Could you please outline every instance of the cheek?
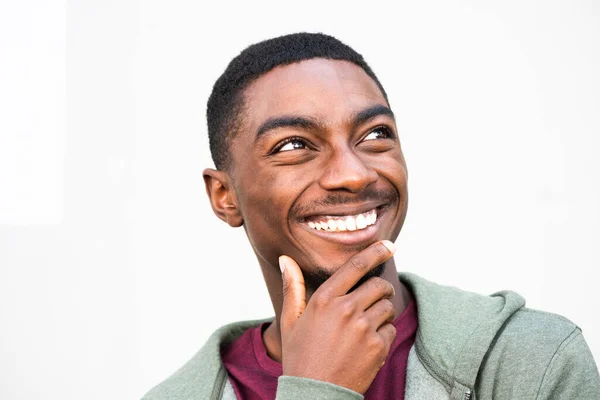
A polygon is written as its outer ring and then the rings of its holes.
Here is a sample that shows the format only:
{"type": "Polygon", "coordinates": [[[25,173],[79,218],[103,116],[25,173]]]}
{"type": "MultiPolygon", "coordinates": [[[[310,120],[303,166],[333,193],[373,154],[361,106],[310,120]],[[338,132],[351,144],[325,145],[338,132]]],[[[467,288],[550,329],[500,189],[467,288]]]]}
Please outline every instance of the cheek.
{"type": "Polygon", "coordinates": [[[407,183],[408,177],[408,173],[407,169],[405,165],[396,165],[394,169],[394,172],[390,175],[393,177],[394,181],[393,180],[394,185],[399,187],[402,190],[406,190],[407,183]]]}
{"type": "Polygon", "coordinates": [[[244,204],[243,215],[246,227],[250,232],[259,231],[265,234],[269,233],[264,227],[276,228],[279,224],[278,223],[281,219],[281,208],[277,197],[277,193],[273,193],[272,189],[258,184],[247,192],[247,196],[244,200],[244,204]]]}
{"type": "Polygon", "coordinates": [[[397,154],[390,154],[389,156],[377,158],[372,165],[377,171],[380,176],[387,180],[401,192],[405,190],[407,182],[408,176],[407,168],[401,153],[397,154]]]}
{"type": "Polygon", "coordinates": [[[300,171],[294,171],[290,169],[279,168],[274,171],[258,171],[250,176],[245,177],[245,182],[251,182],[246,187],[242,201],[244,222],[249,238],[255,247],[278,247],[283,245],[284,238],[288,235],[288,221],[290,209],[302,191],[302,181],[304,174],[300,171]]]}

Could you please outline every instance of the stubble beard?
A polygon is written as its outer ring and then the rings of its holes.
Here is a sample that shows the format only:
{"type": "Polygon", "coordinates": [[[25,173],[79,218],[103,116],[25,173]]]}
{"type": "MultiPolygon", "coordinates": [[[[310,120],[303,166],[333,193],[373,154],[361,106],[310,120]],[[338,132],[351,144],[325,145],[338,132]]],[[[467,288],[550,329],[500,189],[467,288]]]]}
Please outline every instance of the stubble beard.
{"type": "MultiPolygon", "coordinates": [[[[307,292],[313,293],[324,283],[331,277],[333,273],[324,269],[319,267],[312,271],[303,271],[304,279],[307,292]]],[[[349,293],[353,291],[372,277],[380,277],[383,275],[385,268],[385,263],[381,263],[366,273],[348,292],[349,293]]]]}

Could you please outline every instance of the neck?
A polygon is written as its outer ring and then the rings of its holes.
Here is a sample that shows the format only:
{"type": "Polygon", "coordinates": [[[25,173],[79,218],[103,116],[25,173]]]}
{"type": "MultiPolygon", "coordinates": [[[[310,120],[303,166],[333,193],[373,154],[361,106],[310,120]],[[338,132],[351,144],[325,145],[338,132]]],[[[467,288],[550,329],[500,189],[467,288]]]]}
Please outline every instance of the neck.
{"type": "MultiPolygon", "coordinates": [[[[281,362],[281,333],[279,323],[281,315],[283,300],[282,288],[283,284],[279,269],[270,265],[261,265],[263,273],[271,299],[275,313],[275,317],[274,321],[265,331],[263,335],[263,341],[267,350],[269,357],[278,362],[281,362]]],[[[393,285],[395,292],[395,296],[390,300],[394,307],[394,318],[399,317],[402,313],[412,298],[410,291],[400,282],[393,258],[385,262],[385,267],[381,277],[389,282],[393,285]]],[[[313,293],[307,291],[306,295],[307,307],[310,303],[310,297],[313,293]]]]}

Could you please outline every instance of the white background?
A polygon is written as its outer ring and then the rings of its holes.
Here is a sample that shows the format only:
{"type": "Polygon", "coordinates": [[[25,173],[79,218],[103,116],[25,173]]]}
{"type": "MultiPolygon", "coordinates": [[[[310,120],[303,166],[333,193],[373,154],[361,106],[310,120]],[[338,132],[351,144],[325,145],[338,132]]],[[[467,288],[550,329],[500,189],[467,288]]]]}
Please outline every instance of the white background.
{"type": "Polygon", "coordinates": [[[219,325],[236,320],[270,316],[272,312],[259,268],[242,229],[231,229],[211,214],[200,172],[211,163],[206,135],[205,104],[213,84],[231,58],[249,44],[273,36],[298,31],[321,31],[338,37],[364,55],[387,90],[397,119],[409,171],[410,205],[396,256],[397,267],[436,281],[485,294],[510,287],[526,297],[529,306],[562,314],[581,326],[596,359],[600,360],[598,273],[600,263],[600,5],[593,1],[462,1],[344,2],[306,1],[286,4],[274,1],[233,2],[88,0],[70,1],[0,1],[0,399],[136,399],[188,360],[219,325]]]}

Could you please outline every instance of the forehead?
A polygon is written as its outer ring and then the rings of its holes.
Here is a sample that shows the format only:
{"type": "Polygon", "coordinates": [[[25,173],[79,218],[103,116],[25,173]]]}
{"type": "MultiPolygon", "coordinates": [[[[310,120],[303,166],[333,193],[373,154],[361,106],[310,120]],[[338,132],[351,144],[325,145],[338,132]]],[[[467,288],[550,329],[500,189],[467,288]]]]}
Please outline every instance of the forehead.
{"type": "Polygon", "coordinates": [[[252,134],[261,122],[269,118],[282,115],[302,115],[313,116],[333,124],[337,121],[343,121],[350,114],[376,104],[388,105],[385,98],[374,80],[360,67],[350,62],[317,58],[277,67],[260,77],[249,85],[244,94],[246,114],[245,118],[246,126],[252,134]]]}

